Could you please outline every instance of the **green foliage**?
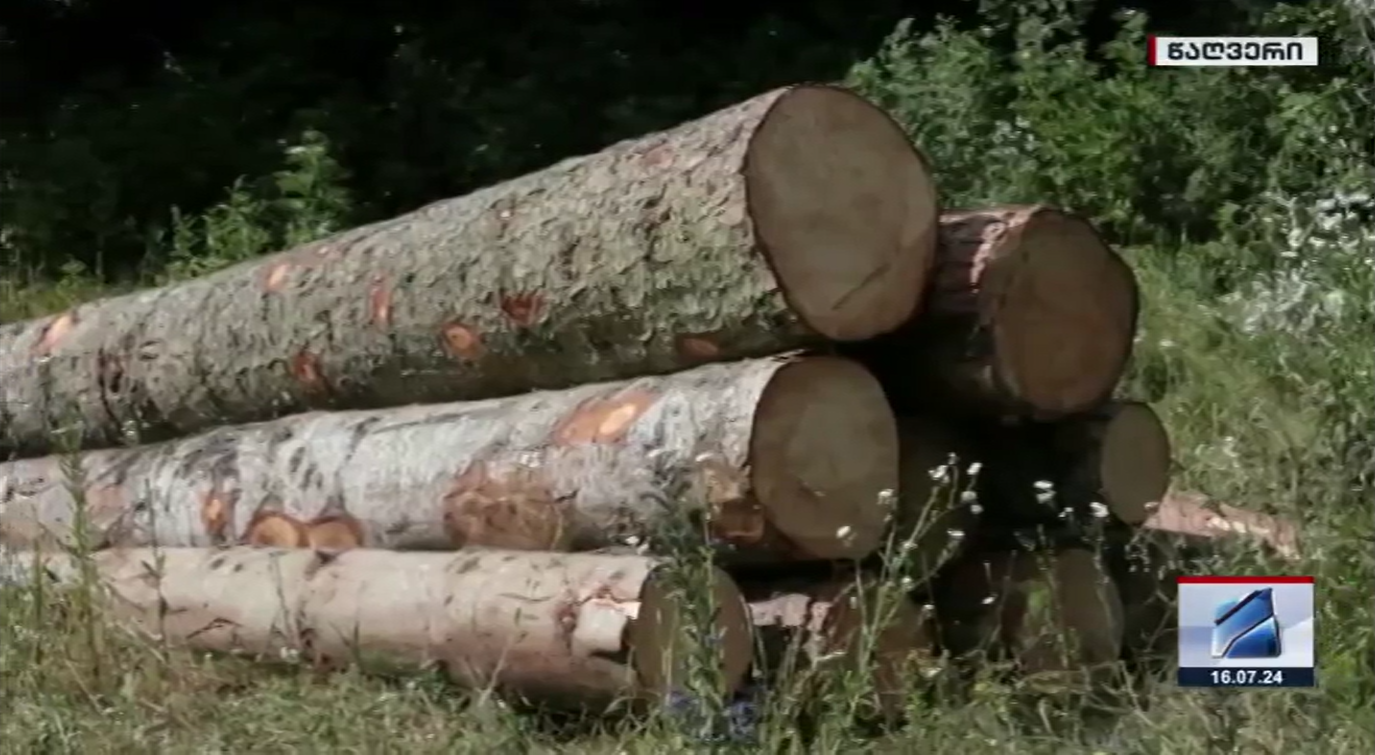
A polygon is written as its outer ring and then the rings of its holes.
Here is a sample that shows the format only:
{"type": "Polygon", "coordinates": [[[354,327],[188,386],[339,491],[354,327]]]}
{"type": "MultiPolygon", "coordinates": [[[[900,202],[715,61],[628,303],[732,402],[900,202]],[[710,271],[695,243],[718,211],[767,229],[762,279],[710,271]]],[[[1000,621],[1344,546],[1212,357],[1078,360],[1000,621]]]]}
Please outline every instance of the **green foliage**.
{"type": "Polygon", "coordinates": [[[348,174],[330,154],[328,139],[317,131],[307,130],[299,143],[285,147],[285,168],[272,174],[270,181],[259,181],[255,191],[242,178],[232,185],[225,200],[199,216],[187,217],[174,208],[172,215],[172,252],[166,267],[166,280],[196,277],[267,253],[300,245],[343,230],[352,207],[344,182],[348,174]]]}

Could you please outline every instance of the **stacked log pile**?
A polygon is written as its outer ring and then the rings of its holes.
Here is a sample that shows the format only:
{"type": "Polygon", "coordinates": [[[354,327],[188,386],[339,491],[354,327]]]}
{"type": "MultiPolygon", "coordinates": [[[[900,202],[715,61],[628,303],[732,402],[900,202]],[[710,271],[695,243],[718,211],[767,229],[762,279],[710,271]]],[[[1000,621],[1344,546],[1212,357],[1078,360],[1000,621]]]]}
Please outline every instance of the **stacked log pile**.
{"type": "MultiPolygon", "coordinates": [[[[1098,667],[1148,652],[1169,622],[1169,572],[1185,539],[1209,535],[1202,504],[1169,493],[1169,435],[1149,405],[1113,398],[1135,339],[1139,292],[1131,269],[1084,220],[1044,205],[941,213],[929,165],[889,116],[843,88],[799,85],[486,189],[185,283],[89,303],[45,319],[0,327],[0,512],[0,549],[29,555],[56,579],[73,573],[72,544],[90,544],[116,618],[200,649],[301,655],[328,667],[368,654],[415,666],[440,666],[462,683],[563,705],[601,705],[620,697],[658,699],[681,680],[686,636],[707,633],[719,692],[735,692],[752,664],[763,671],[877,657],[880,707],[896,713],[908,682],[941,658],[990,653],[1034,674],[1098,667]],[[690,562],[683,552],[711,556],[691,580],[664,576],[690,562]],[[875,588],[875,573],[903,579],[901,593],[875,588]],[[701,600],[716,608],[704,619],[683,608],[701,600]]],[[[1251,531],[1292,550],[1294,537],[1251,515],[1251,531]]]]}

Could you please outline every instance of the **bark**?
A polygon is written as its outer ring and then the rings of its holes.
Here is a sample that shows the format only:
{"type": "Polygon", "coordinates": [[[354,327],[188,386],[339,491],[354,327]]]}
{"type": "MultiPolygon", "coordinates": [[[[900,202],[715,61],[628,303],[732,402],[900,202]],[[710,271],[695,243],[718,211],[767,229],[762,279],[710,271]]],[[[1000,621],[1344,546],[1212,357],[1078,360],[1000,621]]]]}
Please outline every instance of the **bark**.
{"type": "Polygon", "coordinates": [[[902,416],[898,419],[900,459],[899,496],[894,539],[898,552],[891,555],[901,558],[915,589],[926,585],[942,567],[952,559],[980,524],[982,509],[975,490],[978,470],[971,474],[971,459],[957,435],[941,421],[932,416],[902,416]]]}
{"type": "Polygon", "coordinates": [[[764,674],[775,682],[790,678],[798,688],[788,690],[793,697],[807,688],[820,693],[816,685],[837,680],[836,673],[858,673],[868,683],[878,710],[885,718],[897,718],[905,709],[908,691],[938,668],[934,656],[935,645],[929,612],[895,590],[880,591],[878,583],[867,584],[851,575],[817,583],[741,584],[761,651],[758,658],[764,674]]]}
{"type": "Polygon", "coordinates": [[[1143,528],[1159,533],[1164,538],[1191,545],[1212,544],[1218,541],[1242,539],[1251,541],[1283,559],[1296,561],[1300,556],[1300,533],[1297,525],[1292,521],[1212,501],[1199,494],[1178,492],[1169,494],[1144,523],[1143,528]]]}
{"type": "Polygon", "coordinates": [[[957,656],[984,650],[994,658],[1012,659],[1023,673],[1046,680],[1069,681],[1085,670],[1094,675],[1103,673],[1109,664],[1120,659],[1123,634],[1123,607],[1115,585],[1093,552],[1082,548],[1070,548],[1052,553],[1013,551],[972,556],[943,574],[936,605],[944,647],[957,656]]]}
{"type": "Polygon", "coordinates": [[[828,86],[796,86],[773,91],[673,129],[613,145],[594,155],[570,159],[530,175],[188,282],[85,304],[49,318],[0,327],[0,451],[32,456],[53,452],[52,427],[76,426],[75,443],[86,449],[119,445],[132,429],[143,443],[320,408],[363,408],[473,400],[672,371],[707,361],[763,356],[825,339],[860,340],[898,327],[918,306],[934,256],[937,201],[926,163],[888,115],[851,92],[828,86]]]}
{"type": "Polygon", "coordinates": [[[1171,466],[1171,448],[1168,433],[1155,412],[1146,404],[1138,402],[1112,402],[1084,417],[1062,423],[1056,430],[1057,450],[1064,468],[1061,488],[1065,498],[1075,504],[1100,503],[1119,521],[1133,525],[1143,524],[1163,499],[1169,486],[1171,466]]]}
{"type": "Polygon", "coordinates": [[[933,283],[920,314],[898,331],[853,348],[853,352],[870,362],[891,393],[898,411],[954,405],[962,412],[1001,417],[1053,420],[1091,409],[1108,398],[1123,373],[1132,348],[1138,313],[1138,289],[1133,272],[1085,220],[1039,204],[947,213],[940,217],[940,243],[933,283]]]}
{"type": "MultiPolygon", "coordinates": [[[[462,686],[564,707],[603,706],[625,698],[658,697],[683,677],[679,599],[665,588],[660,562],[643,557],[478,550],[445,554],[358,550],[336,553],[309,550],[236,547],[227,549],[113,549],[92,554],[100,580],[108,589],[108,611],[139,630],[197,650],[240,653],[272,659],[297,657],[326,669],[371,662],[388,667],[439,668],[462,686]]],[[[727,695],[739,686],[750,663],[753,633],[740,593],[728,576],[716,570],[709,586],[721,607],[714,620],[721,639],[716,656],[727,695]]],[[[73,574],[74,565],[59,566],[58,573],[73,574]]]]}
{"type": "MultiPolygon", "coordinates": [[[[876,548],[887,524],[881,493],[898,485],[897,430],[876,380],[859,365],[836,357],[780,357],[701,366],[684,372],[476,402],[365,411],[305,414],[253,425],[227,427],[170,443],[82,454],[87,541],[98,546],[199,546],[242,543],[339,549],[360,546],[406,550],[450,549],[468,545],[530,550],[585,550],[628,543],[666,553],[668,532],[686,516],[703,519],[728,558],[747,560],[861,558],[876,548]]],[[[0,543],[22,548],[46,539],[72,543],[76,506],[60,456],[0,463],[0,543]]]]}

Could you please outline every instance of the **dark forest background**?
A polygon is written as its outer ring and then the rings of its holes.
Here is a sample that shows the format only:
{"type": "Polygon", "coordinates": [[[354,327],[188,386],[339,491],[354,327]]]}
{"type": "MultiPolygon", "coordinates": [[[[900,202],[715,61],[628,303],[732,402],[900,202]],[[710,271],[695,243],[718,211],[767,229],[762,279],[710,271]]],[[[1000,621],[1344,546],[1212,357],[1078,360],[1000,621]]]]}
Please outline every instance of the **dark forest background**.
{"type": "MultiPolygon", "coordinates": [[[[0,17],[0,265],[42,272],[73,261],[107,276],[159,263],[171,247],[172,207],[191,217],[218,203],[235,180],[270,181],[286,146],[302,139],[327,140],[338,177],[351,197],[345,225],[386,217],[642,133],[677,123],[775,86],[797,81],[842,79],[856,62],[869,58],[904,18],[916,32],[931,30],[940,15],[969,30],[1016,11],[1017,2],[986,7],[972,0],[867,0],[754,0],[718,5],[636,0],[471,0],[467,2],[276,0],[3,0],[0,17]]],[[[1197,3],[1102,1],[1069,4],[1091,60],[1117,34],[1122,10],[1144,10],[1152,33],[1215,34],[1248,29],[1272,3],[1225,0],[1197,3]]],[[[1009,54],[1015,47],[1011,33],[991,40],[1009,54]]]]}

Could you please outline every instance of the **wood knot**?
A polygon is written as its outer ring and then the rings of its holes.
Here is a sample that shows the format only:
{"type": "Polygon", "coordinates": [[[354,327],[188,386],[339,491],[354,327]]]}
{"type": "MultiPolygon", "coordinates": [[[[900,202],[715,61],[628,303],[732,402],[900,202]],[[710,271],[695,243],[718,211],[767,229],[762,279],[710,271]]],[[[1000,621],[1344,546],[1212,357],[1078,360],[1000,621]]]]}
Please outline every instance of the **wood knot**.
{"type": "Polygon", "coordinates": [[[543,308],[543,297],[537,293],[531,292],[524,292],[502,296],[500,307],[504,314],[519,327],[529,327],[535,324],[538,320],[543,308]]]}
{"type": "Polygon", "coordinates": [[[595,397],[583,402],[553,430],[553,443],[559,447],[586,443],[621,443],[634,424],[657,399],[656,394],[640,389],[630,389],[609,398],[595,397]]]}
{"type": "Polygon", "coordinates": [[[247,544],[260,547],[298,548],[305,547],[308,541],[304,525],[295,518],[283,513],[272,511],[260,511],[249,521],[243,540],[247,544]]]}
{"type": "Polygon", "coordinates": [[[321,372],[319,357],[308,351],[302,350],[292,358],[290,368],[291,375],[304,389],[308,394],[317,395],[323,395],[329,393],[329,387],[321,372]]]}
{"type": "Polygon", "coordinates": [[[443,520],[446,531],[455,547],[478,546],[519,550],[566,550],[572,535],[567,504],[555,498],[547,485],[533,469],[518,468],[505,475],[493,475],[485,462],[476,462],[456,478],[443,500],[443,520]]]}
{"type": "Polygon", "coordinates": [[[74,329],[75,325],[79,322],[77,315],[72,310],[59,315],[48,323],[44,328],[38,340],[34,345],[32,351],[40,356],[49,354],[54,347],[74,329]]]}
{"type": "Polygon", "coordinates": [[[360,522],[350,515],[343,514],[320,517],[313,520],[305,526],[305,536],[307,545],[313,549],[327,551],[341,551],[362,547],[364,543],[364,530],[360,522]]]}
{"type": "Polygon", "coordinates": [[[693,335],[681,335],[676,338],[675,348],[680,357],[691,362],[705,362],[719,358],[721,350],[710,334],[697,334],[693,335]]]}
{"type": "Polygon", "coordinates": [[[444,325],[441,330],[441,341],[445,351],[454,357],[470,361],[478,359],[485,352],[480,335],[473,329],[457,322],[451,322],[444,325]]]}

